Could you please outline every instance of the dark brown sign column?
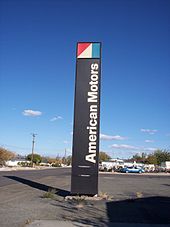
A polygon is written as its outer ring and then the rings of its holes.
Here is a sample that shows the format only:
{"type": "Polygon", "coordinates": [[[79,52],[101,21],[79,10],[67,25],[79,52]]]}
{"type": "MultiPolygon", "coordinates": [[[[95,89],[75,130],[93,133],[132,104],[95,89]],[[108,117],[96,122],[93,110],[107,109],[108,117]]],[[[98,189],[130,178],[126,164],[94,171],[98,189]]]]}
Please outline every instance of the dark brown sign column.
{"type": "Polygon", "coordinates": [[[98,193],[98,169],[99,147],[99,138],[100,116],[100,88],[101,66],[101,44],[96,42],[97,43],[77,43],[76,78],[74,115],[73,145],[72,164],[71,194],[79,194],[94,195],[98,193]]]}

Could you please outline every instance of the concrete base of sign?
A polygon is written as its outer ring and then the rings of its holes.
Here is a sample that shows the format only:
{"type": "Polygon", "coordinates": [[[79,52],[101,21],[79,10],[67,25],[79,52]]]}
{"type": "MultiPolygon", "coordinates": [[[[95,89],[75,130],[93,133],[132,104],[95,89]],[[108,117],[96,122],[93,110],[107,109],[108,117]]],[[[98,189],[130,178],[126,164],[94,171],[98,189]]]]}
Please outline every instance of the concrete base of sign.
{"type": "Polygon", "coordinates": [[[71,200],[79,200],[94,201],[106,200],[110,200],[113,198],[110,196],[106,194],[108,193],[102,193],[98,194],[97,196],[97,194],[93,196],[92,194],[92,196],[86,195],[76,195],[66,196],[65,199],[66,201],[71,200]]]}
{"type": "Polygon", "coordinates": [[[50,220],[36,220],[31,223],[25,226],[28,227],[73,227],[77,226],[82,227],[92,227],[92,225],[83,224],[75,222],[66,221],[50,220]]]}

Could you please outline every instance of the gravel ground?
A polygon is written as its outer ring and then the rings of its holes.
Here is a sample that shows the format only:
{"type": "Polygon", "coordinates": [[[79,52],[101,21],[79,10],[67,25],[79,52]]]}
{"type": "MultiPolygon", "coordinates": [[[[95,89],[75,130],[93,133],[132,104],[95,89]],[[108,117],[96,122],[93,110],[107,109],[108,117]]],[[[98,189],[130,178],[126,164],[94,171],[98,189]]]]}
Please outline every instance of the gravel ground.
{"type": "MultiPolygon", "coordinates": [[[[3,195],[3,198],[0,196],[0,213],[1,227],[17,227],[21,226],[22,227],[26,224],[34,220],[39,219],[44,219],[48,220],[52,219],[72,221],[76,221],[78,220],[85,223],[90,219],[92,223],[96,223],[96,220],[102,222],[107,222],[107,215],[105,212],[105,201],[100,201],[94,202],[77,200],[73,201],[65,201],[63,197],[55,194],[53,198],[46,198],[48,196],[47,192],[38,189],[34,189],[27,185],[21,184],[12,184],[12,185],[1,188],[0,195],[3,195]]],[[[46,182],[50,185],[51,180],[57,180],[46,177],[41,181],[46,182]]],[[[66,187],[66,183],[65,179],[60,179],[60,182],[63,187],[66,187]]]]}
{"type": "Polygon", "coordinates": [[[73,222],[81,224],[101,227],[108,226],[109,222],[119,223],[123,221],[127,223],[149,223],[166,224],[170,223],[169,215],[170,205],[170,193],[169,189],[170,183],[170,177],[166,176],[156,176],[117,174],[101,174],[99,178],[99,189],[101,196],[109,195],[108,200],[102,200],[98,201],[81,199],[67,200],[64,199],[66,195],[69,195],[70,185],[70,170],[58,169],[54,170],[30,171],[21,171],[6,173],[1,173],[0,180],[0,227],[23,227],[35,220],[53,220],[73,222]]]}

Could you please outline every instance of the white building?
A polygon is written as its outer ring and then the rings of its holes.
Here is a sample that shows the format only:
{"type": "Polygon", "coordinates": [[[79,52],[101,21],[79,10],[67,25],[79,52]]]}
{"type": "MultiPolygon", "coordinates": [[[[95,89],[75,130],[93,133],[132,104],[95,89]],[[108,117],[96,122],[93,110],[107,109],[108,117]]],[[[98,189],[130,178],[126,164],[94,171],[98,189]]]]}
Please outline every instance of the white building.
{"type": "Polygon", "coordinates": [[[22,160],[8,160],[10,161],[6,161],[6,166],[11,167],[16,167],[20,165],[18,164],[22,162],[23,164],[23,162],[26,163],[30,163],[30,161],[22,160]]]}
{"type": "Polygon", "coordinates": [[[170,170],[170,161],[164,161],[166,162],[162,162],[161,165],[162,168],[165,168],[165,170],[170,170]]]}

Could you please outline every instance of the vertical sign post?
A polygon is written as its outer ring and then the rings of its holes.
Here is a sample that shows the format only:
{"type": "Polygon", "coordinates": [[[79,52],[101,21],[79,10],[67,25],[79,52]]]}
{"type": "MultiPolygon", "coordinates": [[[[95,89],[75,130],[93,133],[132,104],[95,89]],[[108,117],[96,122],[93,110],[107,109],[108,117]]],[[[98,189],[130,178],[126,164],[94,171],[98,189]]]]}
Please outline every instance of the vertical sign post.
{"type": "Polygon", "coordinates": [[[95,42],[92,43],[88,42],[83,43],[78,43],[77,46],[76,73],[75,101],[74,106],[74,119],[73,142],[72,169],[71,189],[71,193],[74,194],[94,195],[98,193],[98,170],[99,148],[99,142],[100,110],[100,88],[101,66],[101,43],[95,42]]]}

